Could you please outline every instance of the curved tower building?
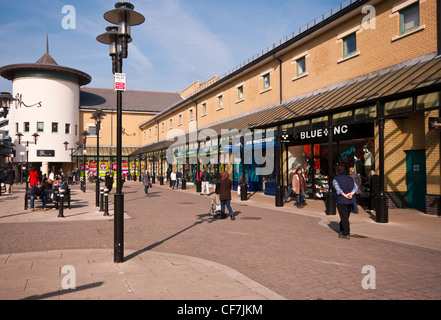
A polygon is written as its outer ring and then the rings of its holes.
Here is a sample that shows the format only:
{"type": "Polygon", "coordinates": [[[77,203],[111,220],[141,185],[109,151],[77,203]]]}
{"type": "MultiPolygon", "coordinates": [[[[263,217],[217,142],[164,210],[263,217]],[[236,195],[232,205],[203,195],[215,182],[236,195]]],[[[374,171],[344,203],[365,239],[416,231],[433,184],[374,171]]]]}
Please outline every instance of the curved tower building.
{"type": "Polygon", "coordinates": [[[29,162],[29,167],[34,167],[44,173],[57,170],[65,163],[71,163],[71,156],[72,148],[76,148],[79,140],[79,121],[80,87],[91,82],[91,76],[81,71],[58,65],[50,55],[47,44],[45,54],[35,63],[16,64],[0,67],[0,76],[12,81],[13,95],[15,100],[10,109],[9,123],[10,127],[10,135],[15,145],[16,162],[29,162]],[[34,133],[38,133],[38,139],[36,145],[34,141],[34,133]],[[18,136],[21,136],[20,144],[18,136]],[[25,159],[27,153],[29,158],[25,159]]]}

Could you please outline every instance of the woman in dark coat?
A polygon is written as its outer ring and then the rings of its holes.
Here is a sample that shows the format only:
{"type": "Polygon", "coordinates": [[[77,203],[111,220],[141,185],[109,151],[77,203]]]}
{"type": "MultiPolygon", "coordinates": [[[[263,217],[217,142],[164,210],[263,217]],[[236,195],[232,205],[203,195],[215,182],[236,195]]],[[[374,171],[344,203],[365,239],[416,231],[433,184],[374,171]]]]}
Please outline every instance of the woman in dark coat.
{"type": "Polygon", "coordinates": [[[223,172],[222,177],[219,181],[219,187],[220,193],[219,198],[221,202],[221,219],[225,219],[226,218],[225,211],[225,206],[227,207],[231,220],[235,220],[234,214],[232,209],[230,205],[231,197],[231,187],[232,183],[227,172],[223,172]]]}
{"type": "Polygon", "coordinates": [[[12,194],[12,185],[14,184],[15,176],[15,171],[9,166],[5,173],[4,182],[6,186],[6,194],[12,194]]]}

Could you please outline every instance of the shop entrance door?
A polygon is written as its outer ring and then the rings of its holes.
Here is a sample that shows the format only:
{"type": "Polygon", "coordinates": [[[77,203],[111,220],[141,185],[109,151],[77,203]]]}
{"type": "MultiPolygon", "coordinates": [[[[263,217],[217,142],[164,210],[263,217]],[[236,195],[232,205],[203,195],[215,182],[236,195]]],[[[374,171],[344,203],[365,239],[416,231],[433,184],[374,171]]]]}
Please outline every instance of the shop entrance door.
{"type": "Polygon", "coordinates": [[[407,191],[408,207],[413,208],[421,209],[425,209],[426,181],[426,171],[425,154],[425,150],[410,150],[406,152],[406,177],[407,191]]]}

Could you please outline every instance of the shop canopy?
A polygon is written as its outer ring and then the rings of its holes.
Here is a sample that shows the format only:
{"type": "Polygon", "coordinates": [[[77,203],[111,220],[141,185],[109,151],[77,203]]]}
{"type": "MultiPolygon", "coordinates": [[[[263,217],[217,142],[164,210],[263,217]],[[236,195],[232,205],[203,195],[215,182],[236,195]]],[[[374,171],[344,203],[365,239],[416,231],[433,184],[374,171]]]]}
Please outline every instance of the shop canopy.
{"type": "MultiPolygon", "coordinates": [[[[332,113],[365,106],[374,105],[379,101],[385,102],[395,99],[400,99],[417,94],[421,94],[441,90],[441,58],[437,57],[429,59],[425,57],[420,60],[418,59],[403,63],[346,81],[275,104],[264,107],[257,110],[203,127],[197,130],[210,129],[221,135],[223,129],[236,128],[239,132],[246,129],[266,128],[295,121],[299,121],[332,113]]],[[[140,148],[131,156],[143,153],[168,148],[175,141],[163,141],[140,148]]]]}

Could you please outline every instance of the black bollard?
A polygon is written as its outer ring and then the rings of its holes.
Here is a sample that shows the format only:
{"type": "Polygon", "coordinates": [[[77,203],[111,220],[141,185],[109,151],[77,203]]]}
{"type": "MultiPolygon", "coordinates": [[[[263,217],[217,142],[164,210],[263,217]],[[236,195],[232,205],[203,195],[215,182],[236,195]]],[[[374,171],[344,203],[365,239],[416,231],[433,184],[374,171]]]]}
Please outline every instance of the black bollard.
{"type": "Polygon", "coordinates": [[[104,207],[103,209],[104,203],[103,205],[104,197],[104,189],[102,186],[100,189],[100,207],[99,211],[101,212],[104,211],[104,207]]]}
{"type": "Polygon", "coordinates": [[[246,183],[242,183],[240,187],[240,193],[241,201],[247,201],[247,185],[246,183]]]}
{"type": "Polygon", "coordinates": [[[104,216],[109,216],[108,203],[108,189],[104,189],[105,205],[104,216]]]}
{"type": "Polygon", "coordinates": [[[63,191],[61,188],[59,197],[60,199],[59,213],[58,217],[60,218],[64,218],[63,209],[64,211],[64,189],[63,191]]]}
{"type": "Polygon", "coordinates": [[[283,203],[284,191],[280,185],[278,185],[276,190],[275,191],[275,206],[278,207],[283,207],[283,203]]]}
{"type": "Polygon", "coordinates": [[[184,177],[182,180],[182,184],[181,188],[182,190],[186,190],[186,180],[184,177]]]}

